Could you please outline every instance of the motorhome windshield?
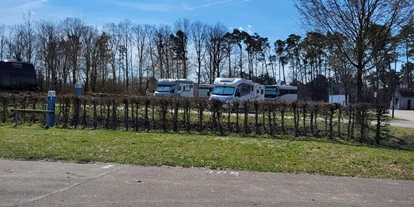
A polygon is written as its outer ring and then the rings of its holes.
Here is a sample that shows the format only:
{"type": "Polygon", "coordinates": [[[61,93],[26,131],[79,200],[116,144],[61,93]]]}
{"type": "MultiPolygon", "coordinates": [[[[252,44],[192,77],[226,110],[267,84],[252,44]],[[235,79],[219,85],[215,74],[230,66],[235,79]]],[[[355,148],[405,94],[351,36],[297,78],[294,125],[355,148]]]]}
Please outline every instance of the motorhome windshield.
{"type": "Polygon", "coordinates": [[[212,92],[213,95],[233,95],[235,90],[235,87],[218,86],[215,86],[212,92]]]}
{"type": "Polygon", "coordinates": [[[174,89],[173,88],[172,86],[164,86],[160,85],[162,86],[158,86],[156,90],[156,91],[161,92],[169,92],[174,89]]]}

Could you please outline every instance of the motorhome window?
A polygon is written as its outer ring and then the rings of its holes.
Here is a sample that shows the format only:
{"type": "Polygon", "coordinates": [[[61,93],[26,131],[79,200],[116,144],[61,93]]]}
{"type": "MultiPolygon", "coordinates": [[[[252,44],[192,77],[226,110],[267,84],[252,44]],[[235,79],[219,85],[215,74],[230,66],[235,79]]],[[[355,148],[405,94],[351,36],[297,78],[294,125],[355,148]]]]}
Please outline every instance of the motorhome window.
{"type": "Polygon", "coordinates": [[[21,63],[12,63],[13,68],[18,69],[22,69],[23,67],[21,63]]]}
{"type": "Polygon", "coordinates": [[[262,88],[261,90],[261,94],[264,94],[264,90],[262,88]]]}
{"type": "Polygon", "coordinates": [[[282,96],[280,95],[291,94],[297,94],[297,90],[291,89],[279,89],[279,95],[282,96]]]}
{"type": "Polygon", "coordinates": [[[275,98],[277,95],[277,87],[265,87],[265,97],[268,98],[275,98]]]}
{"type": "Polygon", "coordinates": [[[266,87],[265,89],[265,93],[271,95],[276,95],[277,93],[277,88],[275,87],[266,87]]]}
{"type": "Polygon", "coordinates": [[[181,86],[176,87],[179,88],[176,90],[180,91],[181,90],[181,86]]]}
{"type": "Polygon", "coordinates": [[[173,88],[170,86],[158,86],[156,90],[156,91],[161,92],[170,92],[173,88]]]}
{"type": "Polygon", "coordinates": [[[214,86],[214,90],[213,88],[212,94],[217,95],[233,95],[235,90],[235,88],[233,87],[220,86],[216,86],[215,88],[214,86]]]}

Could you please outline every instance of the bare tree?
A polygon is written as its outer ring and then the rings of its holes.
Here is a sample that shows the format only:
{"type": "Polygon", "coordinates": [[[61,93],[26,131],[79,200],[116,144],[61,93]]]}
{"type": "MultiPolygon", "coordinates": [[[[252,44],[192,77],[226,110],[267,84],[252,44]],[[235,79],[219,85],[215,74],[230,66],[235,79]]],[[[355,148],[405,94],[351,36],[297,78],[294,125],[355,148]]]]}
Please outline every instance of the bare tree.
{"type": "Polygon", "coordinates": [[[192,39],[196,57],[197,69],[197,76],[198,84],[200,84],[201,80],[201,74],[202,62],[204,58],[205,54],[205,46],[207,35],[207,25],[199,21],[192,23],[192,27],[191,34],[192,39]]]}
{"type": "Polygon", "coordinates": [[[19,61],[24,61],[23,56],[25,52],[26,48],[26,46],[24,43],[24,37],[25,33],[23,24],[17,24],[19,25],[14,25],[9,27],[9,38],[8,45],[10,56],[11,57],[19,61]]]}
{"type": "Polygon", "coordinates": [[[149,46],[150,34],[151,30],[151,26],[147,24],[143,25],[135,25],[133,28],[134,36],[137,52],[138,69],[139,85],[139,89],[142,93],[142,87],[144,72],[145,63],[146,63],[148,59],[148,55],[144,54],[149,46]]]}
{"type": "MultiPolygon", "coordinates": [[[[109,36],[108,48],[110,56],[109,60],[111,67],[112,85],[115,86],[117,82],[117,77],[116,62],[116,58],[118,54],[119,40],[118,29],[117,25],[113,23],[108,23],[110,24],[106,24],[104,28],[104,32],[109,36]]],[[[102,83],[102,87],[105,87],[103,81],[102,83]]]]}
{"type": "Polygon", "coordinates": [[[35,33],[32,18],[30,10],[29,12],[23,14],[24,26],[24,37],[23,35],[24,40],[23,40],[26,47],[25,54],[24,54],[26,62],[33,62],[34,51],[35,39],[35,33]]]}
{"type": "Polygon", "coordinates": [[[58,90],[58,80],[59,54],[60,51],[59,44],[61,40],[60,33],[58,29],[56,24],[50,21],[41,20],[38,24],[37,28],[38,28],[37,38],[38,42],[37,53],[41,63],[44,67],[45,71],[46,83],[50,88],[54,90],[58,90]],[[48,84],[50,80],[50,85],[48,84]]]}
{"type": "Polygon", "coordinates": [[[170,36],[171,46],[172,51],[174,54],[174,58],[177,64],[176,73],[177,78],[182,78],[186,79],[188,74],[187,65],[187,46],[188,38],[187,34],[180,30],[178,30],[176,34],[176,35],[171,34],[170,36]],[[181,67],[180,66],[182,65],[183,70],[181,72],[181,67]]]}
{"type": "MultiPolygon", "coordinates": [[[[182,78],[186,79],[189,73],[188,64],[188,48],[187,50],[188,45],[188,41],[190,34],[190,29],[191,25],[190,21],[186,18],[182,19],[179,19],[175,22],[174,26],[175,24],[176,35],[174,36],[175,42],[176,49],[176,55],[178,55],[178,59],[182,62],[182,69],[181,75],[179,72],[178,75],[183,77],[182,78]]],[[[176,69],[179,71],[179,68],[176,69]]]]}
{"type": "Polygon", "coordinates": [[[214,82],[214,77],[220,77],[221,75],[222,69],[220,66],[226,55],[225,52],[225,44],[224,35],[225,35],[227,31],[226,26],[224,26],[220,21],[213,26],[208,28],[207,48],[209,56],[209,60],[211,64],[210,73],[211,74],[210,78],[210,82],[214,82]]]}
{"type": "Polygon", "coordinates": [[[156,38],[156,30],[157,30],[156,26],[152,25],[150,28],[149,32],[149,36],[150,40],[149,41],[149,45],[147,49],[147,53],[149,54],[149,58],[148,75],[147,75],[149,78],[149,72],[151,72],[151,76],[154,80],[156,76],[156,70],[158,62],[157,63],[156,53],[158,50],[156,38]]]}
{"type": "Polygon", "coordinates": [[[64,35],[65,49],[66,54],[68,58],[70,67],[72,71],[72,84],[76,84],[78,79],[79,73],[79,59],[81,52],[82,46],[81,42],[81,38],[85,28],[83,21],[77,18],[67,18],[61,22],[61,28],[64,35]]]}
{"type": "Polygon", "coordinates": [[[121,56],[125,61],[124,68],[125,66],[124,78],[125,76],[125,85],[127,92],[129,91],[130,83],[130,72],[133,81],[133,72],[131,66],[130,68],[131,56],[132,52],[130,52],[131,48],[132,38],[132,23],[130,20],[126,19],[119,24],[119,28],[120,34],[119,32],[120,38],[120,52],[121,56]]]}
{"type": "Polygon", "coordinates": [[[10,40],[8,45],[10,52],[14,58],[20,61],[32,62],[33,52],[33,45],[35,44],[34,31],[33,24],[31,18],[31,14],[29,11],[26,16],[24,13],[23,17],[24,23],[14,25],[10,27],[10,40]]]}
{"type": "Polygon", "coordinates": [[[109,48],[109,43],[110,37],[104,32],[102,32],[97,39],[95,43],[95,51],[93,55],[92,63],[91,80],[91,88],[92,92],[96,92],[97,90],[98,80],[100,81],[103,86],[108,77],[108,65],[111,58],[111,51],[109,48]]]}
{"type": "Polygon", "coordinates": [[[172,65],[170,61],[172,60],[170,52],[170,41],[171,27],[167,25],[161,25],[154,31],[153,42],[154,40],[155,49],[154,53],[156,60],[158,68],[158,73],[160,78],[172,78],[173,74],[172,75],[171,65],[172,65]]]}
{"type": "Polygon", "coordinates": [[[97,52],[97,46],[98,32],[96,28],[90,26],[86,26],[84,29],[83,34],[81,40],[83,46],[82,49],[82,56],[84,60],[84,72],[85,76],[84,89],[85,91],[89,91],[89,87],[91,82],[90,77],[91,79],[91,72],[94,65],[96,65],[95,61],[97,60],[95,56],[97,52]]]}
{"type": "Polygon", "coordinates": [[[5,55],[7,48],[7,42],[8,42],[6,34],[7,27],[3,24],[1,24],[0,27],[0,60],[1,60],[5,59],[5,55]]]}
{"type": "MultiPolygon", "coordinates": [[[[332,42],[337,45],[338,49],[344,56],[357,70],[357,102],[361,101],[363,97],[362,91],[363,87],[362,77],[366,70],[367,64],[376,56],[378,51],[370,50],[369,45],[377,38],[381,36],[387,36],[382,33],[392,33],[403,24],[413,17],[414,7],[414,2],[411,0],[355,0],[351,1],[347,0],[295,0],[295,6],[298,10],[303,18],[304,26],[323,33],[329,33],[333,34],[338,33],[342,35],[348,40],[350,44],[339,44],[339,42],[332,42]],[[368,35],[370,27],[374,24],[383,25],[386,29],[381,31],[377,36],[368,35]],[[344,48],[345,45],[350,48],[344,48]]],[[[338,38],[334,38],[330,40],[335,40],[338,38]]]]}

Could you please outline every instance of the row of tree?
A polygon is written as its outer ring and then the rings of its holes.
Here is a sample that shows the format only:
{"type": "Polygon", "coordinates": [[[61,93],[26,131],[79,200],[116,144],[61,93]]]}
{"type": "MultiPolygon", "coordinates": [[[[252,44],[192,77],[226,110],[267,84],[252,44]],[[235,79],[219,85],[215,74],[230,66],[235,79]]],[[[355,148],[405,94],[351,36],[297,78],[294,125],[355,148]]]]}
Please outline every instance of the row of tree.
{"type": "Polygon", "coordinates": [[[83,83],[85,91],[96,92],[105,92],[144,93],[149,87],[147,79],[172,78],[194,79],[199,83],[212,83],[216,77],[242,77],[266,84],[273,84],[278,80],[299,86],[300,98],[318,101],[327,100],[328,88],[337,93],[343,93],[350,96],[352,102],[364,102],[371,91],[383,93],[382,101],[388,102],[394,90],[399,87],[413,87],[413,70],[414,44],[413,3],[408,0],[361,0],[354,1],[336,0],[296,0],[296,6],[304,19],[304,25],[308,27],[309,32],[303,37],[293,34],[285,39],[272,42],[256,33],[251,34],[239,29],[230,30],[225,25],[219,22],[214,25],[209,25],[199,21],[191,22],[187,19],[178,19],[173,26],[167,25],[134,24],[129,19],[118,23],[109,23],[100,28],[86,25],[80,18],[67,18],[59,22],[40,20],[34,22],[29,13],[25,15],[23,23],[9,26],[0,25],[0,59],[13,58],[34,63],[38,71],[39,82],[44,91],[52,89],[62,92],[71,90],[77,82],[83,83]],[[397,71],[398,61],[403,61],[401,70],[397,71]]]}

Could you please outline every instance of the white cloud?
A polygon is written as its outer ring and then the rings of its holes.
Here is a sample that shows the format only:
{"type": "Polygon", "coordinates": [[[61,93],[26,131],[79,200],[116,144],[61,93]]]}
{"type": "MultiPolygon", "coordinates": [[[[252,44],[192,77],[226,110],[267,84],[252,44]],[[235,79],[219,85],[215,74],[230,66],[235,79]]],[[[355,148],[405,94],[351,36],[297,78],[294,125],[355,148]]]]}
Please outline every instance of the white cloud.
{"type": "Polygon", "coordinates": [[[200,5],[196,6],[185,6],[184,11],[197,10],[195,9],[205,8],[218,5],[229,4],[231,3],[232,4],[242,3],[251,1],[253,0],[220,0],[222,1],[218,1],[210,3],[200,5]]]}
{"type": "Polygon", "coordinates": [[[14,8],[12,9],[26,10],[30,10],[30,9],[43,3],[49,1],[47,0],[36,0],[38,1],[34,1],[21,5],[14,8]]]}
{"type": "Polygon", "coordinates": [[[14,0],[12,1],[6,1],[3,6],[4,7],[0,8],[0,13],[2,14],[2,18],[0,20],[0,24],[12,25],[15,24],[20,23],[27,17],[26,15],[30,14],[30,19],[35,20],[36,15],[44,13],[40,11],[45,7],[48,0],[14,0]]]}

